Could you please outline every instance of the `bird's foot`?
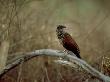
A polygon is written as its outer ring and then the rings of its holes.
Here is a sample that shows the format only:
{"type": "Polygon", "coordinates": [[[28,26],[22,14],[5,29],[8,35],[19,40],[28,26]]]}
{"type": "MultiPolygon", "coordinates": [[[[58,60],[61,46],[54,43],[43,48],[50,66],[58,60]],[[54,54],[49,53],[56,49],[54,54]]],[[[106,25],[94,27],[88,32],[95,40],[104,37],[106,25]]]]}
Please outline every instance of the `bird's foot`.
{"type": "Polygon", "coordinates": [[[65,60],[69,61],[69,58],[67,58],[68,51],[66,50],[62,51],[64,52],[64,56],[62,58],[65,60]]]}
{"type": "Polygon", "coordinates": [[[67,52],[68,54],[68,50],[67,50],[62,51],[66,54],[67,52]]]}
{"type": "Polygon", "coordinates": [[[65,55],[61,58],[67,61],[69,61],[69,57],[68,59],[66,54],[63,54],[65,55]]]}
{"type": "Polygon", "coordinates": [[[67,50],[62,50],[64,51],[60,51],[57,53],[62,53],[63,54],[64,52],[65,56],[68,52],[67,50]]]}
{"type": "Polygon", "coordinates": [[[59,59],[62,60],[63,59],[69,61],[69,58],[67,58],[67,54],[70,52],[67,50],[63,50],[65,51],[60,51],[57,53],[64,53],[64,56],[61,58],[59,59]]]}
{"type": "MultiPolygon", "coordinates": [[[[62,53],[63,55],[63,51],[58,51],[58,53],[62,53]]],[[[64,59],[62,58],[64,57],[59,57],[60,60],[64,59]]]]}

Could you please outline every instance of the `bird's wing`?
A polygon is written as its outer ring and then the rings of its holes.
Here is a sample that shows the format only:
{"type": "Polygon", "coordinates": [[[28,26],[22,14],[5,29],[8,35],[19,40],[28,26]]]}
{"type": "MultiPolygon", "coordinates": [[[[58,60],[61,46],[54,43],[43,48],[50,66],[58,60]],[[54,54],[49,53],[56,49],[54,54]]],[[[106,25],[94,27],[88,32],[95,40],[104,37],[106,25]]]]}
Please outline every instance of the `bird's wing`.
{"type": "Polygon", "coordinates": [[[73,48],[73,50],[74,50],[78,53],[80,53],[79,47],[74,39],[72,38],[70,34],[66,33],[65,33],[63,41],[63,44],[69,46],[68,50],[69,48],[73,48]]]}

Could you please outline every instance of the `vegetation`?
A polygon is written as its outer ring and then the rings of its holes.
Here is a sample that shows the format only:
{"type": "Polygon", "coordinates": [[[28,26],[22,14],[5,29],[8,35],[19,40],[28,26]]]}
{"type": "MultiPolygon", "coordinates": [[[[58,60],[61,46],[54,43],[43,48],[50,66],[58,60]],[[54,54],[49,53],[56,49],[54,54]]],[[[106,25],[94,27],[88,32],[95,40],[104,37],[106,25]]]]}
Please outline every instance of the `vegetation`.
{"type": "MultiPolygon", "coordinates": [[[[110,14],[109,16],[110,10],[109,11],[110,6],[109,5],[110,1],[108,0],[0,0],[0,46],[1,44],[0,51],[0,70],[3,69],[4,65],[6,65],[6,59],[10,61],[13,57],[13,53],[27,52],[32,51],[39,49],[56,49],[63,50],[63,48],[59,43],[57,39],[55,29],[56,31],[56,26],[60,24],[66,25],[68,27],[68,31],[74,38],[78,44],[80,48],[81,52],[81,57],[91,65],[98,70],[104,74],[110,76],[110,58],[109,56],[110,52],[109,47],[110,49],[110,34],[109,30],[110,30],[109,26],[110,14]],[[8,55],[7,53],[8,50],[8,55]]],[[[57,58],[45,57],[39,57],[31,60],[25,63],[23,63],[18,66],[12,70],[10,71],[1,78],[0,77],[0,82],[101,82],[96,78],[92,77],[88,74],[83,71],[75,71],[77,70],[70,68],[72,67],[57,65],[51,61],[57,58]]]]}

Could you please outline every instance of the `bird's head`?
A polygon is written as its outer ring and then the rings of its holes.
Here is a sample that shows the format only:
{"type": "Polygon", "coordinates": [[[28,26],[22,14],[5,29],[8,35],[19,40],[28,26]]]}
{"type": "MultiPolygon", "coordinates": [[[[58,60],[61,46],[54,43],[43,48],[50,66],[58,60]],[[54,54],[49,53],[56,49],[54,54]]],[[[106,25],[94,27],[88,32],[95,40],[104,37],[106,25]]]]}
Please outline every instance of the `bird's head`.
{"type": "Polygon", "coordinates": [[[65,29],[66,27],[62,25],[58,25],[57,28],[57,30],[55,31],[59,32],[63,32],[64,31],[64,27],[65,29]]]}
{"type": "Polygon", "coordinates": [[[66,27],[62,25],[58,25],[56,31],[57,35],[59,39],[62,38],[62,37],[65,32],[64,28],[66,28],[66,27]]]}
{"type": "Polygon", "coordinates": [[[59,30],[66,28],[66,27],[62,25],[58,25],[57,28],[59,30]]]}

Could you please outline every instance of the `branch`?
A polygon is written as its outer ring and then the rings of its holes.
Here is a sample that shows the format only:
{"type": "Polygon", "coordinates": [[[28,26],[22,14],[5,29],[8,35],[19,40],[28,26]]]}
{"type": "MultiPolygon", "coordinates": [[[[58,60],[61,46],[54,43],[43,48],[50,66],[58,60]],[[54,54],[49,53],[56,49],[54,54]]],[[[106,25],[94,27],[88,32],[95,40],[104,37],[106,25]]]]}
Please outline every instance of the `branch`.
{"type": "MultiPolygon", "coordinates": [[[[75,63],[80,66],[86,71],[92,75],[98,78],[99,79],[104,81],[105,82],[110,82],[110,77],[107,76],[98,71],[85,62],[85,61],[78,58],[74,56],[69,54],[67,56],[67,52],[66,55],[62,52],[57,50],[47,49],[40,49],[42,50],[37,50],[32,52],[24,53],[19,54],[20,56],[14,58],[10,61],[8,63],[6,67],[1,71],[0,72],[0,77],[1,77],[10,70],[18,65],[23,62],[27,61],[32,58],[34,57],[41,56],[45,56],[60,57],[65,59],[69,59],[68,60],[75,63]]],[[[62,64],[68,64],[68,62],[63,62],[63,60],[61,61],[57,61],[60,62],[62,64]]],[[[69,64],[70,66],[72,65],[70,64],[69,64]]]]}
{"type": "Polygon", "coordinates": [[[9,46],[9,42],[8,41],[4,41],[1,43],[0,52],[0,70],[3,70],[6,65],[6,63],[8,55],[9,46]]]}

